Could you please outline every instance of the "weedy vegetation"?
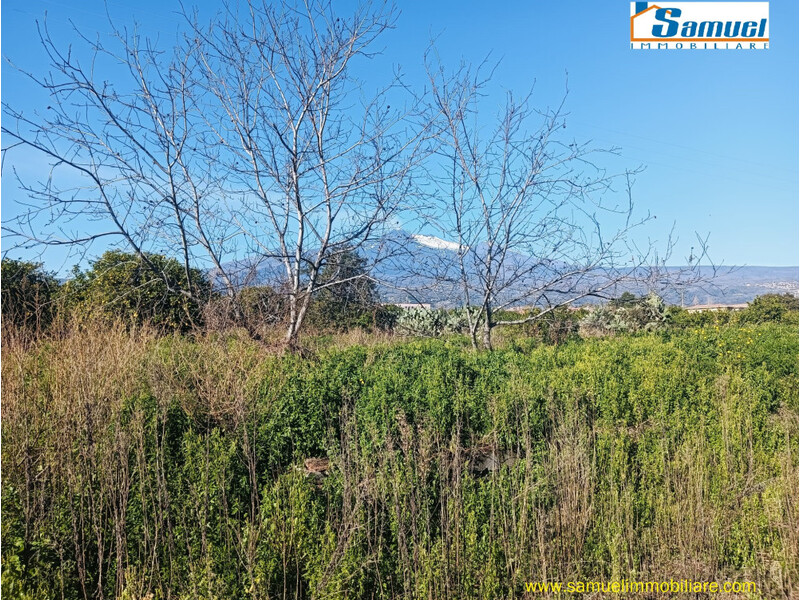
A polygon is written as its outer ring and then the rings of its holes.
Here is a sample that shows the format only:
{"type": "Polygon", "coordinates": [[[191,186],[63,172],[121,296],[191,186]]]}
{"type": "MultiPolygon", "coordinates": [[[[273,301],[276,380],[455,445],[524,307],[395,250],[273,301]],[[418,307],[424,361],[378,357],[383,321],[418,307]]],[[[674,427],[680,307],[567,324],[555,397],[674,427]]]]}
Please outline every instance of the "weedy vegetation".
{"type": "Polygon", "coordinates": [[[423,338],[358,331],[319,334],[305,355],[277,352],[239,330],[168,332],[134,322],[82,319],[64,322],[48,334],[20,335],[23,325],[5,324],[2,369],[2,594],[9,598],[241,599],[298,598],[522,598],[525,580],[631,579],[755,580],[760,598],[792,597],[798,581],[798,339],[796,307],[769,297],[739,314],[691,314],[671,307],[659,327],[580,338],[575,331],[553,338],[551,330],[520,330],[503,338],[493,352],[473,352],[468,334],[423,338]]]}
{"type": "Polygon", "coordinates": [[[7,259],[53,248],[96,259],[63,281],[31,262],[2,260],[2,596],[25,600],[493,599],[522,597],[526,580],[754,580],[758,599],[798,597],[798,314],[796,297],[765,296],[740,313],[689,314],[649,295],[573,311],[571,305],[608,298],[625,289],[684,291],[708,278],[707,237],[699,236],[684,262],[675,255],[677,239],[668,233],[664,248],[634,243],[651,217],[634,206],[632,188],[638,169],[612,168],[615,149],[595,148],[566,132],[567,96],[551,100],[493,85],[493,64],[446,66],[433,46],[425,54],[426,86],[411,85],[398,69],[365,68],[399,18],[392,3],[359,2],[343,15],[331,0],[225,3],[208,23],[187,5],[173,43],[110,24],[114,35],[77,31],[70,42],[41,24],[39,35],[47,66],[24,74],[41,93],[2,108],[4,149],[42,170],[18,169],[18,214],[2,224],[7,259]],[[381,305],[380,285],[407,299],[446,298],[461,309],[426,311],[381,305]]]}

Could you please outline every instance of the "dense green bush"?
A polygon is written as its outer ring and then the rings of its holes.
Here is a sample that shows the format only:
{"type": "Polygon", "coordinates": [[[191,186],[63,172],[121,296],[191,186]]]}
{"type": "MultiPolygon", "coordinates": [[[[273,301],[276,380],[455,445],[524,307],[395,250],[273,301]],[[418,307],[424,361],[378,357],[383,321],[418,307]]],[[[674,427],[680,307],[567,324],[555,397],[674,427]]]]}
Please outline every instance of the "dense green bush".
{"type": "Polygon", "coordinates": [[[472,353],[462,338],[324,351],[316,358],[271,355],[250,341],[220,335],[209,339],[159,338],[118,330],[75,333],[73,337],[32,347],[3,349],[2,593],[22,598],[511,598],[523,596],[524,580],[680,578],[757,581],[759,598],[791,597],[797,591],[798,333],[795,326],[771,323],[666,329],[644,335],[569,341],[555,346],[523,341],[491,353],[472,353]],[[307,458],[328,458],[326,475],[305,472],[307,458]]]}
{"type": "Polygon", "coordinates": [[[2,287],[2,317],[5,325],[40,330],[50,325],[56,313],[56,301],[60,286],[58,281],[54,275],[43,270],[42,264],[3,258],[1,268],[0,279],[2,287]]]}
{"type": "Polygon", "coordinates": [[[286,296],[271,286],[251,286],[241,290],[239,298],[244,318],[255,324],[278,325],[285,321],[287,313],[287,307],[286,296]]]}
{"type": "Polygon", "coordinates": [[[462,334],[468,332],[468,317],[466,308],[448,309],[430,309],[413,307],[399,309],[394,327],[395,331],[405,335],[420,337],[436,337],[448,334],[462,334]]]}
{"type": "Polygon", "coordinates": [[[577,337],[581,321],[590,313],[586,307],[569,307],[563,306],[547,312],[543,312],[539,309],[534,309],[530,312],[515,316],[518,318],[536,315],[535,319],[519,328],[512,327],[512,331],[519,329],[526,335],[550,344],[558,344],[577,337]]]}
{"type": "MultiPolygon", "coordinates": [[[[549,343],[561,343],[577,334],[579,322],[587,313],[584,309],[572,310],[562,307],[551,311],[543,311],[537,308],[516,312],[508,310],[498,311],[494,316],[497,321],[517,321],[533,317],[528,323],[506,326],[501,329],[510,337],[531,337],[549,343]]],[[[469,334],[469,322],[467,308],[437,309],[407,308],[399,309],[394,326],[395,331],[404,335],[419,337],[439,337],[451,334],[469,334]]],[[[482,316],[473,308],[473,318],[477,319],[480,327],[482,316]]]]}
{"type": "Polygon", "coordinates": [[[134,254],[116,250],[106,252],[85,271],[75,269],[72,276],[63,287],[64,305],[73,313],[82,314],[95,312],[129,323],[148,323],[160,328],[175,330],[186,330],[200,323],[202,303],[211,296],[211,287],[204,273],[197,269],[190,269],[188,277],[184,268],[177,260],[156,254],[147,254],[147,261],[134,254]]]}
{"type": "Polygon", "coordinates": [[[627,292],[618,299],[611,301],[605,305],[591,309],[583,318],[580,323],[581,330],[589,335],[605,335],[621,333],[632,333],[642,330],[653,330],[665,325],[667,307],[661,298],[654,293],[638,298],[627,292]]]}
{"type": "Polygon", "coordinates": [[[724,325],[730,322],[743,324],[772,322],[794,324],[798,324],[798,297],[791,294],[766,294],[755,298],[746,309],[740,311],[728,310],[710,310],[694,312],[675,306],[668,307],[666,315],[666,322],[670,327],[683,328],[691,328],[707,326],[724,325]]]}
{"type": "Polygon", "coordinates": [[[798,297],[792,294],[787,293],[785,294],[767,294],[757,297],[749,303],[747,309],[737,314],[737,321],[745,323],[784,322],[797,322],[798,304],[798,297]]]}
{"type": "Polygon", "coordinates": [[[329,330],[344,331],[357,328],[368,329],[375,327],[385,328],[387,319],[379,298],[376,284],[369,276],[365,259],[353,251],[343,251],[327,261],[320,274],[318,283],[321,287],[312,298],[306,318],[306,324],[319,330],[329,330]]]}
{"type": "Polygon", "coordinates": [[[693,328],[706,326],[721,325],[729,323],[734,312],[725,310],[723,311],[705,311],[691,312],[685,309],[677,306],[671,306],[667,309],[666,316],[666,322],[670,328],[693,328]]]}

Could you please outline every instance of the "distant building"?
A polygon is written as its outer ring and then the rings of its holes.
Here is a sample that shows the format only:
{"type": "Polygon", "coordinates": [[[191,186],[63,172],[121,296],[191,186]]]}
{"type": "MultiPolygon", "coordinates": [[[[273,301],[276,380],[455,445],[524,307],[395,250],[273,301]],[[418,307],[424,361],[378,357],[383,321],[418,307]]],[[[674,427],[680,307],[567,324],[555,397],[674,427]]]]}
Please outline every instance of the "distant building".
{"type": "Polygon", "coordinates": [[[419,309],[430,310],[432,305],[429,303],[389,303],[384,306],[394,306],[399,308],[408,309],[419,309]]]}
{"type": "Polygon", "coordinates": [[[686,307],[687,312],[705,312],[728,311],[739,311],[747,308],[749,304],[743,303],[745,304],[702,304],[686,307]]]}
{"type": "MultiPolygon", "coordinates": [[[[538,307],[529,305],[522,306],[510,307],[504,310],[521,314],[525,314],[537,309],[545,310],[549,307],[543,306],[538,307]]],[[[571,304],[561,306],[566,310],[572,312],[583,310],[591,310],[597,306],[595,305],[585,304],[578,306],[571,304]]]]}

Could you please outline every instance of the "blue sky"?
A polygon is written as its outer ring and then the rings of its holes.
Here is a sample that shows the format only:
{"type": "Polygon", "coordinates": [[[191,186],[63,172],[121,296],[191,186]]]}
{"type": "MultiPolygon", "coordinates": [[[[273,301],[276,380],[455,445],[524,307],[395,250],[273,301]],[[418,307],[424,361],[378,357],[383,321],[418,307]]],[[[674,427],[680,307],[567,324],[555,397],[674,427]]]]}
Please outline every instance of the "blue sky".
{"type": "MultiPolygon", "coordinates": [[[[382,38],[383,54],[365,67],[365,77],[378,76],[392,65],[401,65],[410,82],[423,82],[422,54],[433,36],[444,62],[456,66],[460,59],[477,62],[487,56],[501,61],[492,85],[524,93],[536,81],[534,101],[542,106],[557,102],[569,74],[568,126],[577,141],[593,140],[597,146],[621,148],[623,165],[647,167],[637,179],[633,195],[639,209],[657,215],[645,233],[650,239],[663,240],[674,220],[684,248],[692,243],[695,231],[709,233],[712,257],[729,265],[798,265],[798,3],[794,0],[770,2],[770,49],[765,51],[633,51],[628,46],[629,2],[536,1],[495,3],[440,0],[436,2],[401,2],[397,27],[382,38]]],[[[35,20],[47,13],[51,29],[61,40],[70,41],[69,18],[84,32],[109,32],[103,1],[5,0],[2,4],[2,55],[35,72],[47,66],[35,32],[35,20]]],[[[139,21],[142,32],[171,42],[181,22],[177,0],[144,0],[134,3],[110,0],[107,8],[117,24],[139,21]]],[[[2,179],[2,215],[14,216],[19,195],[9,171],[12,164],[34,177],[42,166],[23,153],[7,156],[2,179]]],[[[46,103],[46,98],[4,63],[2,71],[2,98],[13,105],[46,103]]],[[[57,253],[45,255],[48,268],[62,269],[57,253]]],[[[201,14],[214,14],[216,2],[199,2],[201,14]]]]}

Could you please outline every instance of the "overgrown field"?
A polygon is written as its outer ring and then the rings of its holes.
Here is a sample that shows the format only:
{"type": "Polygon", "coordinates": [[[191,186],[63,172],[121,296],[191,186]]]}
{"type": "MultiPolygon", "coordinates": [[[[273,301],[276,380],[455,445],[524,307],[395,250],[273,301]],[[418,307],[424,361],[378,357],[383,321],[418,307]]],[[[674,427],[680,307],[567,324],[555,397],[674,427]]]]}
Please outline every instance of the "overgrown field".
{"type": "Polygon", "coordinates": [[[235,336],[167,337],[121,329],[78,331],[54,341],[5,345],[2,364],[2,593],[7,598],[245,599],[288,598],[511,598],[524,596],[524,581],[631,578],[756,581],[761,598],[792,597],[798,581],[798,333],[796,325],[764,324],[692,327],[551,345],[522,340],[490,353],[471,353],[463,339],[417,341],[321,350],[314,357],[280,356],[235,336]],[[308,458],[329,459],[310,470],[303,465],[308,458]]]}

